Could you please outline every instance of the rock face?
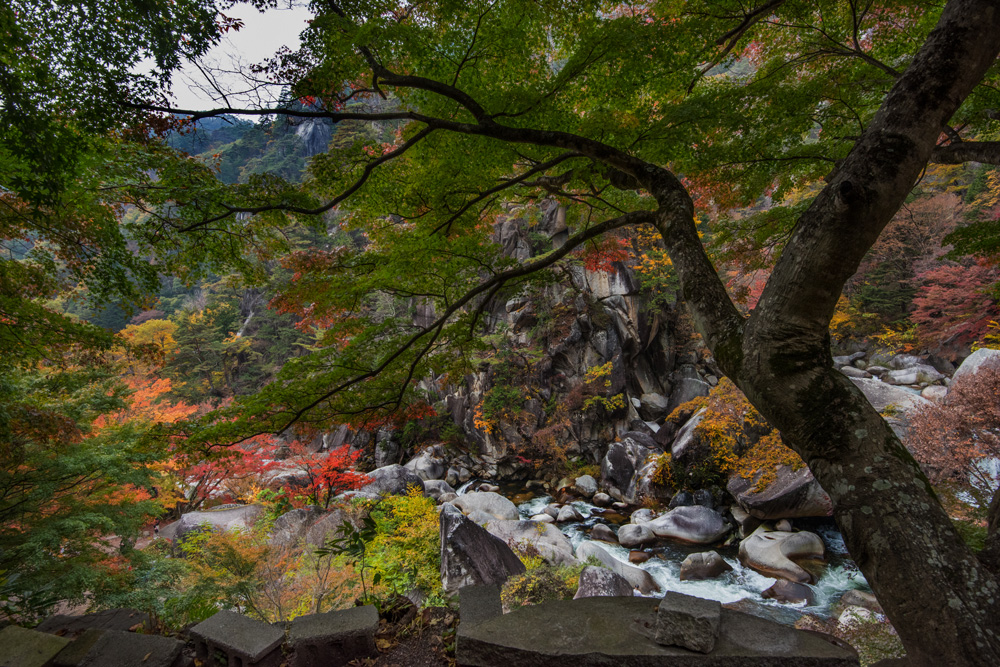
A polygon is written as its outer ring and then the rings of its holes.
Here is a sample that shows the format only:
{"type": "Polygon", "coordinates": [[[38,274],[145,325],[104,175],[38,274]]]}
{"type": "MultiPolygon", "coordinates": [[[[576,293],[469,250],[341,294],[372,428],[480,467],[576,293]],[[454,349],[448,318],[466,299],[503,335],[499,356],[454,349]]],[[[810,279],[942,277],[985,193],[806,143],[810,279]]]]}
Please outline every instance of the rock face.
{"type": "Polygon", "coordinates": [[[450,504],[443,504],[440,517],[441,567],[442,586],[449,592],[455,592],[464,586],[488,584],[501,584],[510,576],[525,572],[525,567],[504,541],[494,536],[463,515],[458,508],[450,504]]]}
{"type": "Polygon", "coordinates": [[[1000,365],[1000,350],[995,350],[986,348],[982,348],[974,352],[963,361],[952,377],[952,382],[956,382],[975,373],[981,368],[988,365],[1000,365]]]}
{"type": "Polygon", "coordinates": [[[572,545],[567,537],[554,526],[548,523],[529,520],[492,520],[485,525],[487,531],[508,545],[523,546],[529,550],[536,549],[545,561],[554,565],[572,565],[576,563],[572,545]]]}
{"type": "Polygon", "coordinates": [[[515,520],[519,518],[519,514],[515,505],[507,498],[497,493],[490,491],[477,491],[462,495],[453,501],[453,504],[466,514],[470,514],[475,511],[480,511],[502,520],[515,520]]]}
{"type": "Polygon", "coordinates": [[[647,571],[624,563],[616,559],[602,547],[593,542],[588,541],[579,545],[576,553],[578,560],[585,560],[591,557],[596,558],[603,566],[621,576],[634,588],[636,588],[645,595],[658,590],[659,586],[647,571]]]}
{"type": "Polygon", "coordinates": [[[793,470],[787,466],[781,466],[777,469],[774,481],[759,492],[754,491],[755,479],[745,479],[737,474],[732,475],[727,485],[727,490],[749,514],[759,519],[774,520],[786,518],[817,517],[832,516],[832,501],[813,476],[809,469],[804,465],[798,470],[793,470]]]}
{"type": "Polygon", "coordinates": [[[704,599],[669,591],[659,603],[654,640],[659,644],[682,647],[703,653],[710,653],[714,649],[720,633],[721,617],[721,605],[718,601],[704,599]]]}
{"type": "Polygon", "coordinates": [[[740,559],[744,564],[768,576],[780,578],[799,583],[812,583],[813,579],[812,575],[802,567],[795,563],[793,559],[822,559],[826,550],[822,540],[818,535],[808,532],[798,532],[768,531],[762,526],[740,543],[739,551],[740,559]]]}
{"type": "Polygon", "coordinates": [[[679,579],[683,581],[712,579],[720,576],[733,569],[717,552],[713,551],[689,554],[680,565],[679,579]]]}
{"type": "Polygon", "coordinates": [[[587,566],[581,571],[578,589],[573,599],[589,597],[630,597],[634,594],[632,585],[622,577],[609,569],[602,567],[587,566]]]}
{"type": "Polygon", "coordinates": [[[642,525],[650,529],[657,537],[674,539],[693,544],[711,544],[723,538],[730,531],[730,526],[719,513],[710,508],[699,505],[674,508],[662,516],[642,525]]]}
{"type": "Polygon", "coordinates": [[[184,536],[205,526],[212,530],[225,531],[240,529],[247,530],[263,512],[263,507],[255,504],[220,510],[214,510],[190,512],[185,514],[177,521],[162,528],[160,533],[163,538],[182,540],[184,536]]]}
{"type": "Polygon", "coordinates": [[[398,464],[394,464],[375,469],[367,475],[372,481],[359,490],[359,494],[364,495],[377,496],[405,494],[412,487],[417,487],[422,493],[424,489],[423,480],[412,471],[398,464]]]}
{"type": "Polygon", "coordinates": [[[319,546],[329,539],[336,536],[341,526],[348,521],[347,515],[344,511],[337,509],[326,514],[312,524],[307,530],[305,534],[305,539],[308,544],[319,546]]]}
{"type": "Polygon", "coordinates": [[[271,544],[280,547],[293,545],[305,536],[309,528],[323,513],[318,507],[311,506],[304,508],[291,510],[282,515],[275,521],[271,531],[271,544]]]}

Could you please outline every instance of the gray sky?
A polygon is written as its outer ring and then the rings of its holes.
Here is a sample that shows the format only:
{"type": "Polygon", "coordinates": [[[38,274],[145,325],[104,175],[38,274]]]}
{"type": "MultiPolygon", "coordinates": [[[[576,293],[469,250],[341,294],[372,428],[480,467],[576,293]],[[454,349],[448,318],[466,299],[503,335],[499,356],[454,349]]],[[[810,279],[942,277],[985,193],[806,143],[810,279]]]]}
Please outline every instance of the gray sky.
{"type": "MultiPolygon", "coordinates": [[[[244,27],[239,31],[230,31],[219,46],[212,50],[202,61],[204,66],[230,71],[246,68],[249,64],[258,63],[272,55],[283,45],[296,49],[300,32],[307,27],[306,21],[313,15],[307,10],[305,0],[280,0],[278,9],[262,14],[252,7],[245,5],[235,5],[226,15],[243,19],[244,27]]],[[[173,90],[176,107],[184,109],[204,109],[225,106],[225,101],[214,101],[212,97],[220,97],[207,82],[206,77],[194,66],[188,65],[173,77],[173,90]]],[[[280,91],[276,88],[263,89],[247,94],[248,84],[235,75],[224,74],[216,76],[227,94],[236,93],[228,97],[233,106],[266,104],[280,91]]]]}

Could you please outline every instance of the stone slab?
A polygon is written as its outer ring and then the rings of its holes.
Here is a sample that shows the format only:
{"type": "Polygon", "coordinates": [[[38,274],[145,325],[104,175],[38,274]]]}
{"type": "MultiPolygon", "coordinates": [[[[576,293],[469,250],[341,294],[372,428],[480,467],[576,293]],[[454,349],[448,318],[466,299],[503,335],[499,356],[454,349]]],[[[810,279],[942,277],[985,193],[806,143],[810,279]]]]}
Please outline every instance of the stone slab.
{"type": "Polygon", "coordinates": [[[122,608],[111,609],[84,615],[55,615],[42,622],[36,629],[42,632],[57,633],[63,636],[75,636],[90,628],[95,628],[105,630],[132,631],[142,624],[148,624],[149,618],[147,614],[135,609],[122,608]]]}
{"type": "Polygon", "coordinates": [[[116,667],[172,667],[179,661],[184,644],[179,640],[162,636],[138,634],[107,629],[97,640],[78,667],[107,667],[112,665],[116,667]]]}
{"type": "Polygon", "coordinates": [[[285,634],[282,629],[228,610],[223,610],[189,630],[192,636],[207,642],[215,647],[234,654],[252,662],[258,662],[283,643],[285,634]]]}
{"type": "Polygon", "coordinates": [[[16,626],[9,626],[0,631],[0,667],[43,667],[71,641],[65,638],[16,626]]]}
{"type": "Polygon", "coordinates": [[[668,591],[659,603],[654,640],[660,645],[678,646],[703,653],[710,653],[714,648],[720,632],[721,614],[721,605],[718,601],[705,599],[668,591]]]}
{"type": "Polygon", "coordinates": [[[459,618],[462,625],[472,626],[503,614],[500,589],[495,583],[486,585],[468,586],[459,589],[459,618]]]}
{"type": "Polygon", "coordinates": [[[56,655],[48,667],[77,667],[83,660],[100,637],[104,634],[105,630],[96,628],[88,628],[56,655]]]}
{"type": "Polygon", "coordinates": [[[290,623],[289,642],[294,652],[291,662],[292,667],[340,667],[354,661],[377,654],[374,637],[379,625],[378,610],[372,605],[347,609],[297,617],[290,623]]]}
{"type": "Polygon", "coordinates": [[[592,597],[569,601],[554,601],[519,609],[476,625],[458,627],[457,664],[474,667],[660,667],[667,665],[674,667],[857,667],[859,662],[856,654],[837,646],[812,633],[804,632],[757,617],[726,609],[722,610],[719,639],[712,653],[702,654],[675,647],[658,645],[653,639],[659,600],[655,598],[592,597]]]}

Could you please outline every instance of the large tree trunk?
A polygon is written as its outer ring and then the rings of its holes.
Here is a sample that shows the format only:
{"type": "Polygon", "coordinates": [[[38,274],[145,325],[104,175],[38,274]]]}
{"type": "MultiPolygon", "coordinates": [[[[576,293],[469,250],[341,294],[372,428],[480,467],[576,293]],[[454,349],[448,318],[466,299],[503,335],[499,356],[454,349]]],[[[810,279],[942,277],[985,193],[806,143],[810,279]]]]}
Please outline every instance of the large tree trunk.
{"type": "Polygon", "coordinates": [[[745,320],[733,306],[697,238],[689,196],[673,176],[663,171],[636,175],[660,202],[658,226],[681,278],[684,298],[721,368],[802,457],[833,501],[835,516],[853,558],[872,585],[916,665],[1000,665],[1000,593],[996,576],[964,545],[913,458],[855,385],[832,368],[828,326],[843,285],[904,201],[932,153],[942,128],[993,62],[1000,47],[1000,5],[984,0],[952,0],[909,68],[902,74],[867,130],[798,223],[752,315],[745,320]]]}
{"type": "Polygon", "coordinates": [[[844,376],[832,368],[826,341],[763,340],[750,337],[746,342],[743,368],[736,382],[764,415],[779,429],[786,442],[801,454],[833,502],[836,519],[852,557],[867,578],[905,644],[913,665],[1000,665],[1000,598],[997,579],[962,542],[914,459],[860,391],[844,376]]]}

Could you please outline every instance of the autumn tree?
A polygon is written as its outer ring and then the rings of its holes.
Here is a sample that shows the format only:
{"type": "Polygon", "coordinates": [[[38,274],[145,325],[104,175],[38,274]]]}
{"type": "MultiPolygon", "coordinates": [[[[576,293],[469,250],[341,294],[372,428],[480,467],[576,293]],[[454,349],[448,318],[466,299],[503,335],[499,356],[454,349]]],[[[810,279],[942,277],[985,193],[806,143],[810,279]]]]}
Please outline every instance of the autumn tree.
{"type": "Polygon", "coordinates": [[[155,225],[135,229],[143,241],[188,244],[196,266],[235,241],[254,251],[229,260],[250,273],[261,254],[281,247],[269,224],[338,210],[342,227],[364,239],[303,252],[289,289],[307,285],[297,296],[319,331],[310,355],[290,361],[262,393],[240,400],[197,437],[223,443],[260,431],[278,432],[299,420],[321,424],[396,410],[410,402],[418,377],[467,371],[488,302],[506,298],[580,247],[624,225],[651,225],[659,231],[688,308],[719,366],[808,466],[830,496],[846,543],[904,640],[911,664],[993,665],[1000,662],[998,564],[988,547],[979,557],[962,542],[913,458],[853,383],[832,368],[828,327],[844,285],[901,206],[928,163],[1000,162],[1000,144],[969,139],[994,127],[1000,9],[988,0],[951,0],[944,7],[913,2],[688,2],[411,2],[318,2],[301,47],[258,71],[287,86],[306,106],[240,107],[179,111],[137,94],[131,104],[155,112],[190,112],[191,120],[222,115],[370,122],[381,130],[315,157],[301,190],[270,176],[223,188],[207,165],[173,161],[149,178],[118,182],[124,197],[154,214],[155,225]],[[695,220],[696,205],[750,206],[766,195],[776,201],[805,181],[824,184],[767,222],[775,264],[749,315],[735,306],[706,251],[695,220]],[[509,201],[551,196],[567,206],[568,241],[546,254],[522,261],[503,255],[491,233],[509,201]],[[434,305],[427,324],[375,306],[380,294],[434,305]]]}
{"type": "Polygon", "coordinates": [[[950,388],[944,403],[925,406],[915,413],[910,421],[908,443],[934,483],[950,489],[951,493],[966,493],[972,496],[980,510],[985,510],[990,506],[997,484],[993,461],[1000,457],[1000,395],[1000,370],[995,366],[986,365],[975,373],[966,375],[956,380],[950,388]]]}

